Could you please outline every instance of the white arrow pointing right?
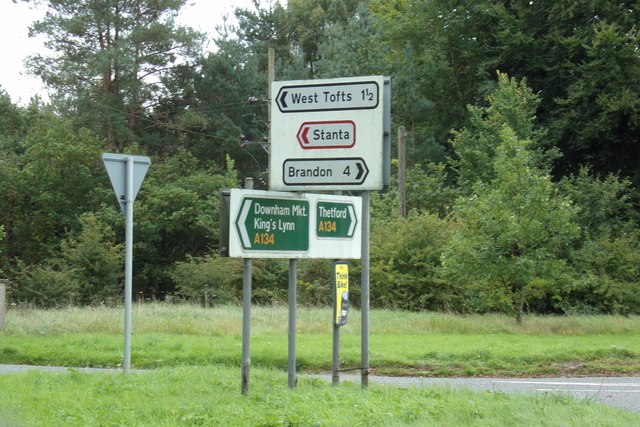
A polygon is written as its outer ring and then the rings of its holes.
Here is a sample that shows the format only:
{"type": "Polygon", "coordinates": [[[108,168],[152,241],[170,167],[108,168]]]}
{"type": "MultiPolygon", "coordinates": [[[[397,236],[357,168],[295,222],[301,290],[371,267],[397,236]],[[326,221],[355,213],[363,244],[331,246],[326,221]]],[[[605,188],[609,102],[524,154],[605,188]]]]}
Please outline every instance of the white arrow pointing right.
{"type": "Polygon", "coordinates": [[[355,211],[353,205],[348,205],[348,209],[351,216],[351,221],[348,233],[348,236],[353,236],[357,222],[355,211]]]}

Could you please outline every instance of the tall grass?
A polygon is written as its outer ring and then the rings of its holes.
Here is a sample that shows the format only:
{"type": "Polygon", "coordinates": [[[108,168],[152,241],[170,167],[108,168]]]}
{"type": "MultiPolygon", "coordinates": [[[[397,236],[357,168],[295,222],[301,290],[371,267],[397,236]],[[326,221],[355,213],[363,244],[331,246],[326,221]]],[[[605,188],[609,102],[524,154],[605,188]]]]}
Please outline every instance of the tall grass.
{"type": "MultiPolygon", "coordinates": [[[[579,374],[599,375],[640,373],[640,317],[599,316],[527,317],[522,325],[517,325],[511,318],[499,315],[465,316],[438,313],[373,310],[371,315],[370,364],[379,373],[447,376],[502,375],[500,376],[579,374]]],[[[123,308],[69,308],[57,310],[40,310],[13,308],[8,313],[5,331],[0,332],[0,363],[16,363],[73,366],[116,367],[122,362],[123,308]]],[[[233,306],[206,308],[183,304],[148,303],[133,306],[132,365],[138,368],[227,364],[239,365],[241,350],[241,308],[233,306]]],[[[284,306],[252,307],[251,344],[253,365],[285,369],[287,365],[288,308],[284,306]]],[[[300,307],[297,314],[298,366],[300,370],[321,371],[331,367],[331,309],[300,307]]],[[[343,368],[357,368],[360,361],[360,313],[351,309],[348,324],[341,331],[341,360],[343,368]]]]}
{"type": "Polygon", "coordinates": [[[251,390],[247,397],[240,396],[240,376],[237,368],[218,367],[176,368],[130,375],[31,372],[0,376],[0,424],[31,426],[97,426],[118,425],[135,426],[244,425],[333,426],[370,425],[401,426],[505,426],[528,425],[563,426],[625,426],[640,425],[640,415],[587,401],[576,401],[564,395],[509,395],[499,392],[476,393],[460,389],[424,387],[409,389],[373,385],[362,391],[358,385],[346,383],[336,388],[319,379],[302,378],[295,392],[287,389],[286,373],[262,369],[252,370],[251,390]]]}
{"type": "MultiPolygon", "coordinates": [[[[517,334],[569,336],[640,333],[640,316],[526,316],[522,325],[517,325],[511,317],[495,314],[465,316],[430,312],[409,312],[375,309],[370,312],[371,333],[378,335],[403,335],[436,333],[457,334],[517,334]]],[[[223,306],[207,308],[186,304],[146,303],[133,306],[133,328],[138,333],[159,333],[210,336],[241,334],[242,310],[236,306],[223,306]]],[[[119,334],[123,330],[123,307],[74,307],[48,310],[14,307],[9,310],[6,317],[6,325],[1,334],[7,336],[88,333],[119,334]]],[[[257,335],[287,333],[288,307],[276,306],[252,306],[252,333],[257,335]]],[[[297,327],[301,334],[331,334],[331,308],[299,307],[297,311],[297,327]]],[[[359,333],[361,313],[351,308],[347,325],[343,330],[347,333],[359,333]]]]}

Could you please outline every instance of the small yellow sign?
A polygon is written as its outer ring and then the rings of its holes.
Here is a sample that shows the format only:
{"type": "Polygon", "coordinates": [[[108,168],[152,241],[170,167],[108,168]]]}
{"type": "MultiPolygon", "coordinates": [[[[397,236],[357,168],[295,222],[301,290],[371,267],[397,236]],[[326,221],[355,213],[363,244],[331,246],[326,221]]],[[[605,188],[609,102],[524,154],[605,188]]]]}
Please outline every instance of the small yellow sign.
{"type": "Polygon", "coordinates": [[[337,262],[334,264],[335,272],[335,305],[334,309],[335,317],[335,326],[339,327],[346,324],[349,302],[349,265],[345,262],[337,262]]]}

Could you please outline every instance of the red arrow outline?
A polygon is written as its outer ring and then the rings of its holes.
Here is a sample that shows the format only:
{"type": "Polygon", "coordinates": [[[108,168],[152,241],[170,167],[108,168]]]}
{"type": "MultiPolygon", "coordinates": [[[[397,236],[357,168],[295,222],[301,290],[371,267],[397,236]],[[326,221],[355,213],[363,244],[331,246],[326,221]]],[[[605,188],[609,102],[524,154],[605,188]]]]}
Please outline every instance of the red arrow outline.
{"type": "Polygon", "coordinates": [[[307,122],[302,123],[296,136],[299,144],[303,149],[325,149],[348,148],[352,148],[356,143],[356,127],[355,123],[351,120],[344,120],[340,121],[329,121],[307,122]],[[340,145],[322,146],[311,146],[307,138],[307,134],[310,127],[318,125],[324,125],[327,124],[351,124],[353,131],[353,136],[351,141],[348,145],[344,144],[340,145]],[[307,141],[306,143],[303,141],[307,141]]]}

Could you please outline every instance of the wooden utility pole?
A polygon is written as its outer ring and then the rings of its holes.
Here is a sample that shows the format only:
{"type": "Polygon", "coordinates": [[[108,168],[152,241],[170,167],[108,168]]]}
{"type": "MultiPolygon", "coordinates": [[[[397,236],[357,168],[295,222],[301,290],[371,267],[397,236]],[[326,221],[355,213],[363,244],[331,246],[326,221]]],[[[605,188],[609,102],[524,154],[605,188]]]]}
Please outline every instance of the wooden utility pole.
{"type": "Polygon", "coordinates": [[[406,134],[405,127],[401,125],[398,129],[398,180],[399,202],[399,214],[402,218],[407,216],[406,207],[406,134]]]}

